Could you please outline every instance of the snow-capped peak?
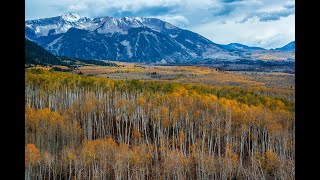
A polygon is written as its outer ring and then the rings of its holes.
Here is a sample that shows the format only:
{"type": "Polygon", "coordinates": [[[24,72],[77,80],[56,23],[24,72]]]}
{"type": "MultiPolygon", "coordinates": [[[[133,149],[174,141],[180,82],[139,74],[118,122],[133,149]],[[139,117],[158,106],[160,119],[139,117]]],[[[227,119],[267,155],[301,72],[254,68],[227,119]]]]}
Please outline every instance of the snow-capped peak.
{"type": "Polygon", "coordinates": [[[140,22],[142,22],[144,20],[140,17],[135,17],[134,19],[140,22]]]}
{"type": "Polygon", "coordinates": [[[155,18],[130,17],[116,18],[108,16],[98,17],[93,18],[81,17],[78,13],[70,12],[63,15],[55,17],[49,18],[26,21],[26,27],[33,31],[34,35],[38,37],[43,36],[47,36],[51,31],[51,34],[59,34],[67,32],[70,28],[74,28],[91,31],[97,30],[98,33],[105,34],[112,34],[114,33],[127,34],[128,30],[132,28],[146,27],[158,32],[170,30],[178,28],[170,24],[155,18]]]}
{"type": "Polygon", "coordinates": [[[128,16],[118,19],[121,21],[123,20],[129,22],[138,22],[143,23],[143,18],[137,17],[126,17],[128,16]]]}
{"type": "Polygon", "coordinates": [[[81,16],[79,14],[72,12],[68,13],[67,13],[63,15],[62,16],[63,19],[70,22],[75,22],[81,19],[81,16]]]}

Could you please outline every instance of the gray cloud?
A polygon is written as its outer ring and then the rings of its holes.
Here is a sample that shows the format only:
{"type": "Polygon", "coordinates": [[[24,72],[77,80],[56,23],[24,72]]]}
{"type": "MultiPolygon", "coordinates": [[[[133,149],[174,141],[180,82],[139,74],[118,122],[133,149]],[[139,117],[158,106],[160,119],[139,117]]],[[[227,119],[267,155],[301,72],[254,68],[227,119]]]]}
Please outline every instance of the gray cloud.
{"type": "Polygon", "coordinates": [[[295,1],[288,1],[284,6],[285,8],[290,9],[295,8],[295,1]]]}
{"type": "Polygon", "coordinates": [[[284,10],[286,11],[281,11],[270,13],[266,13],[261,15],[259,20],[262,21],[271,21],[278,20],[282,17],[286,17],[292,14],[294,14],[294,10],[284,10]]]}
{"type": "MultiPolygon", "coordinates": [[[[80,0],[76,2],[68,0],[69,5],[61,5],[60,8],[64,8],[66,10],[64,11],[86,12],[87,15],[92,16],[107,16],[105,15],[117,17],[132,16],[154,16],[174,13],[176,8],[180,6],[179,4],[181,0],[171,0],[173,1],[168,0],[148,1],[144,0],[130,1],[120,0],[116,1],[112,0],[98,0],[94,1],[90,0],[80,0]]],[[[59,6],[58,2],[56,6],[59,6]]]]}
{"type": "MultiPolygon", "coordinates": [[[[279,9],[259,12],[255,12],[248,15],[240,21],[238,22],[243,23],[253,18],[256,18],[261,22],[273,21],[278,20],[283,17],[287,17],[290,15],[295,14],[295,4],[293,3],[287,3],[284,5],[279,9]]],[[[289,2],[291,2],[290,0],[289,2]]]]}
{"type": "Polygon", "coordinates": [[[159,6],[161,7],[147,7],[143,9],[133,10],[115,11],[117,13],[113,13],[113,15],[117,17],[132,16],[154,16],[166,14],[172,14],[175,8],[175,6],[167,6],[169,7],[161,6],[163,7],[159,6]]]}
{"type": "Polygon", "coordinates": [[[235,9],[237,6],[227,4],[221,7],[213,7],[208,9],[213,16],[227,16],[231,14],[235,9]]]}
{"type": "Polygon", "coordinates": [[[222,2],[229,3],[240,2],[245,0],[222,0],[222,2]]]}

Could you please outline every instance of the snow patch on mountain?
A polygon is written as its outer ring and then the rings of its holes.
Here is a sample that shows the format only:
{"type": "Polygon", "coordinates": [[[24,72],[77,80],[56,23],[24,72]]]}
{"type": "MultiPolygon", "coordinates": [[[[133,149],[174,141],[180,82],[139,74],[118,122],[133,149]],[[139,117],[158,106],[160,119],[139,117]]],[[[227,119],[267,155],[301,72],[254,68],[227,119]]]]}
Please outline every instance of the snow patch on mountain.
{"type": "Polygon", "coordinates": [[[190,43],[193,44],[193,42],[191,40],[187,39],[185,39],[185,41],[190,43]]]}
{"type": "Polygon", "coordinates": [[[100,28],[96,31],[98,31],[98,33],[103,33],[101,34],[106,33],[112,33],[110,34],[117,33],[124,34],[128,34],[128,32],[123,30],[116,26],[112,26],[110,27],[104,28],[100,28]]]}
{"type": "Polygon", "coordinates": [[[219,59],[230,60],[234,60],[240,58],[239,56],[233,55],[230,54],[224,51],[222,51],[214,47],[206,47],[205,52],[201,55],[205,58],[219,59]]]}
{"type": "Polygon", "coordinates": [[[176,41],[175,41],[181,48],[187,50],[187,48],[182,44],[176,41]]]}
{"type": "Polygon", "coordinates": [[[140,33],[143,33],[145,35],[150,35],[154,37],[156,40],[157,38],[156,34],[152,33],[153,32],[144,31],[140,33]]]}
{"type": "Polygon", "coordinates": [[[131,49],[130,42],[126,40],[123,41],[119,43],[123,44],[122,45],[126,47],[127,53],[127,54],[129,57],[130,59],[133,55],[131,49]]]}
{"type": "Polygon", "coordinates": [[[63,36],[64,35],[61,36],[50,43],[49,42],[48,47],[50,47],[57,43],[63,36]]]}
{"type": "Polygon", "coordinates": [[[180,29],[166,22],[164,22],[158,19],[152,18],[131,17],[117,18],[110,17],[108,16],[92,18],[82,17],[76,13],[68,13],[61,16],[50,18],[31,20],[26,21],[25,25],[26,29],[27,27],[34,31],[37,37],[43,36],[47,36],[49,32],[54,32],[51,34],[58,34],[67,32],[70,28],[74,28],[92,31],[98,30],[98,33],[109,34],[118,33],[123,34],[127,34],[127,32],[130,28],[147,27],[155,31],[160,32],[163,30],[180,29]]]}
{"type": "Polygon", "coordinates": [[[80,15],[76,13],[68,13],[64,15],[62,15],[62,19],[66,20],[64,21],[75,22],[81,19],[80,15]]]}
{"type": "Polygon", "coordinates": [[[59,41],[63,36],[63,35],[53,41],[47,45],[47,48],[54,52],[55,54],[59,54],[60,48],[61,50],[62,43],[58,43],[59,41]],[[55,46],[53,45],[58,44],[55,46]]]}
{"type": "Polygon", "coordinates": [[[189,55],[194,58],[198,57],[198,55],[196,53],[192,52],[188,52],[189,55]]]}
{"type": "Polygon", "coordinates": [[[40,33],[40,28],[38,27],[36,27],[35,30],[36,33],[40,33]]]}
{"type": "Polygon", "coordinates": [[[172,38],[176,38],[178,35],[169,34],[170,37],[172,38]]]}

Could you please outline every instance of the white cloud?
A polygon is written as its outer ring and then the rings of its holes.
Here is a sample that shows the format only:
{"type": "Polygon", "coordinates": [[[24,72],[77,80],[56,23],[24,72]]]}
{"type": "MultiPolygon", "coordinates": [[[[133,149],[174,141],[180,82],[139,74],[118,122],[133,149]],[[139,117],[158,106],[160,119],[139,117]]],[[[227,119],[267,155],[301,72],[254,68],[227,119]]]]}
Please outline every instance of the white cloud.
{"type": "Polygon", "coordinates": [[[257,18],[248,21],[244,23],[237,23],[237,19],[230,20],[222,23],[215,21],[210,22],[199,26],[194,26],[190,28],[192,31],[196,32],[217,43],[226,44],[235,42],[245,44],[251,46],[258,46],[266,48],[273,48],[282,46],[291,41],[294,40],[295,34],[295,20],[294,22],[295,15],[290,15],[290,16],[283,18],[278,21],[259,22],[257,18]]]}
{"type": "Polygon", "coordinates": [[[172,24],[174,25],[182,28],[183,27],[187,27],[189,25],[189,21],[186,17],[179,15],[175,16],[155,16],[155,18],[157,18],[172,24]]]}

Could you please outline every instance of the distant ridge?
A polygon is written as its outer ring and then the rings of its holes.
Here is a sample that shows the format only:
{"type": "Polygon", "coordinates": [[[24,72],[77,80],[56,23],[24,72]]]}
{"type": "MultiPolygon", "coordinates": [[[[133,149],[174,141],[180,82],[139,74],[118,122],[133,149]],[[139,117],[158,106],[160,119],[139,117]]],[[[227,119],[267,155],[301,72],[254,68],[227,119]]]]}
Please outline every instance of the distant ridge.
{"type": "Polygon", "coordinates": [[[282,47],[273,49],[273,50],[284,51],[295,51],[295,41],[293,41],[289,43],[282,47]]]}

